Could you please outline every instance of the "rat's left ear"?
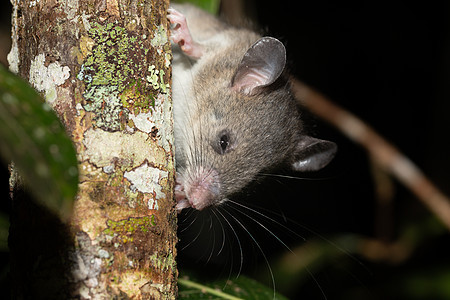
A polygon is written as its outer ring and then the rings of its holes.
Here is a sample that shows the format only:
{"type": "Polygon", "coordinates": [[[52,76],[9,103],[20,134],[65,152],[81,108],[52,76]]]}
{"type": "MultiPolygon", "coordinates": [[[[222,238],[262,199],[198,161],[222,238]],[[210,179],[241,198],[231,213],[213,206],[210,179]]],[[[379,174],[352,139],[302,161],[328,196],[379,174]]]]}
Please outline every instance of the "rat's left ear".
{"type": "Polygon", "coordinates": [[[284,70],[286,59],[286,51],[284,45],[277,39],[270,37],[262,37],[250,47],[244,55],[240,63],[232,80],[231,85],[234,90],[249,95],[253,95],[259,92],[260,88],[268,86],[276,81],[284,70]]]}
{"type": "Polygon", "coordinates": [[[337,145],[332,142],[318,139],[307,136],[303,136],[299,143],[297,145],[294,155],[294,161],[292,165],[293,170],[304,172],[315,171],[319,170],[327,165],[334,157],[337,151],[337,145]]]}

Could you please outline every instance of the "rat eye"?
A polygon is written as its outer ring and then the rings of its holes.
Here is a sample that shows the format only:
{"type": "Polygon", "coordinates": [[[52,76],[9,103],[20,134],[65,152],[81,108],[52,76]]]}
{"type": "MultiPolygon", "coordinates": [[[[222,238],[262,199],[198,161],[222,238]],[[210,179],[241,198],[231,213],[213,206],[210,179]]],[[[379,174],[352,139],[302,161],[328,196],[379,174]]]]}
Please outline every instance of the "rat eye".
{"type": "Polygon", "coordinates": [[[211,144],[212,147],[217,153],[222,155],[228,152],[232,149],[232,138],[230,134],[227,130],[222,130],[216,137],[216,138],[211,144]]]}
{"type": "Polygon", "coordinates": [[[229,136],[227,135],[222,135],[220,138],[219,144],[223,154],[224,152],[225,154],[225,150],[226,152],[228,145],[229,147],[229,136]]]}

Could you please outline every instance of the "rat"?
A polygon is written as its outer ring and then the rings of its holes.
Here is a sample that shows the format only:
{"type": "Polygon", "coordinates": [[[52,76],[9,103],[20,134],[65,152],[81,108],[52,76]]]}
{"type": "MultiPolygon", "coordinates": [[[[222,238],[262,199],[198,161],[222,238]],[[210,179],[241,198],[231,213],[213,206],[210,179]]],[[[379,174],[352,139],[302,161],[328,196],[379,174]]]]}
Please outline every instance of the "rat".
{"type": "Polygon", "coordinates": [[[176,173],[175,197],[177,211],[190,207],[200,210],[223,203],[256,179],[257,175],[284,164],[299,172],[316,171],[326,166],[333,158],[337,150],[336,143],[315,138],[306,134],[302,121],[299,105],[292,94],[286,69],[286,49],[278,39],[261,35],[249,29],[233,27],[204,11],[191,5],[172,5],[168,12],[168,18],[172,25],[171,36],[173,43],[173,81],[172,85],[176,173]]]}

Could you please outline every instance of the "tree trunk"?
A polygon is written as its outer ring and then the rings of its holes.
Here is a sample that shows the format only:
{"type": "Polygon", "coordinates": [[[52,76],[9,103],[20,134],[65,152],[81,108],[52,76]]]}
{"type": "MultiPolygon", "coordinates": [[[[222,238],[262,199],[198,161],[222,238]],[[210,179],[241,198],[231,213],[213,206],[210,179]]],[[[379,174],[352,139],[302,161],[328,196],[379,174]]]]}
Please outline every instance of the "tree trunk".
{"type": "Polygon", "coordinates": [[[28,196],[15,187],[10,237],[13,299],[172,299],[176,298],[176,215],[173,208],[174,165],[172,144],[173,128],[170,92],[171,69],[170,64],[171,56],[166,15],[169,1],[147,0],[11,0],[13,4],[12,48],[8,58],[11,70],[29,81],[45,98],[63,122],[77,149],[80,175],[78,193],[72,218],[68,224],[61,223],[54,215],[30,201],[28,196]]]}

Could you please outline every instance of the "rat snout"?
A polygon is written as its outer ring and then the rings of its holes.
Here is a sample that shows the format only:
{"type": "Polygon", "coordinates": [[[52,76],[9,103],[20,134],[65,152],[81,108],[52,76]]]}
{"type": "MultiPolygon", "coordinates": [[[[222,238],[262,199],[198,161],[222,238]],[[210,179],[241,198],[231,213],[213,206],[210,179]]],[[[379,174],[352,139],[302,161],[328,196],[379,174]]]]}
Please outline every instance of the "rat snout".
{"type": "Polygon", "coordinates": [[[213,204],[218,197],[220,192],[219,174],[215,170],[210,168],[206,169],[200,166],[197,170],[192,173],[191,179],[185,184],[186,195],[189,202],[190,206],[198,210],[201,210],[213,204]]]}

